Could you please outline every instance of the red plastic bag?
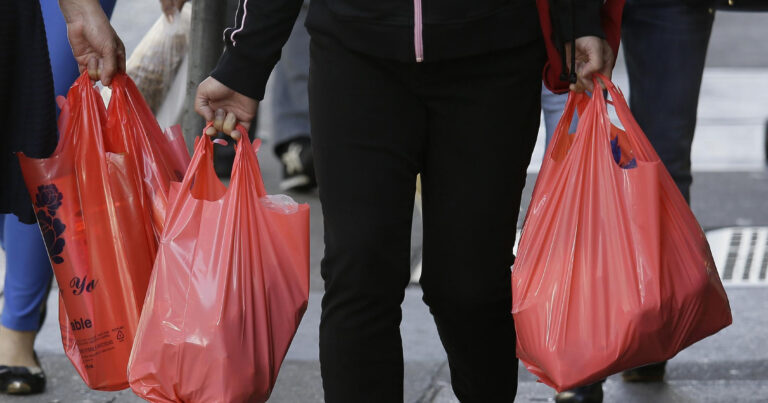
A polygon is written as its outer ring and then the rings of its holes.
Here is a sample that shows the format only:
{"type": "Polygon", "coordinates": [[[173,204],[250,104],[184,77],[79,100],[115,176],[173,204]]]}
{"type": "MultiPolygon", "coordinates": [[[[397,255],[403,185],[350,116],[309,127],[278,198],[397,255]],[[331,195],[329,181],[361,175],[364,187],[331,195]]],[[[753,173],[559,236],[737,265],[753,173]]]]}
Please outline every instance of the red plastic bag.
{"type": "Polygon", "coordinates": [[[111,96],[107,114],[106,130],[112,133],[112,138],[124,140],[123,147],[131,157],[127,160],[134,165],[134,171],[140,175],[135,179],[140,191],[145,195],[146,207],[151,213],[152,224],[158,239],[162,232],[168,201],[168,192],[171,181],[179,181],[183,178],[189,159],[183,137],[171,131],[164,134],[147,104],[131,78],[124,73],[118,73],[113,79],[111,96]]]}
{"type": "Polygon", "coordinates": [[[164,139],[161,141],[166,144],[165,151],[166,161],[167,167],[173,171],[173,175],[172,180],[180,182],[183,178],[191,159],[183,136],[183,132],[180,125],[177,124],[164,130],[164,139]]]}
{"type": "Polygon", "coordinates": [[[603,77],[625,132],[611,124],[602,91],[596,91],[590,100],[587,95],[571,93],[538,177],[526,219],[512,275],[513,312],[517,333],[517,354],[527,368],[543,382],[559,391],[594,382],[622,370],[669,359],[682,349],[728,326],[732,321],[728,299],[718,276],[705,235],[672,179],[632,116],[622,95],[607,79],[603,77]],[[586,105],[575,134],[567,133],[576,104],[586,105]]]}
{"type": "Polygon", "coordinates": [[[207,135],[197,140],[191,163],[183,182],[173,195],[129,367],[130,384],[136,395],[153,402],[264,402],[269,397],[283,359],[307,306],[309,287],[309,205],[293,205],[295,211],[280,211],[269,205],[254,150],[247,140],[238,142],[230,185],[228,189],[218,180],[213,167],[213,144],[207,135]]]}
{"type": "Polygon", "coordinates": [[[46,159],[34,159],[18,155],[27,187],[30,192],[60,291],[60,322],[65,352],[87,385],[99,390],[118,390],[128,387],[126,369],[156,250],[156,240],[135,181],[137,174],[121,139],[103,129],[106,121],[106,113],[102,99],[93,87],[86,72],[73,85],[62,108],[59,145],[51,157],[46,159]]]}

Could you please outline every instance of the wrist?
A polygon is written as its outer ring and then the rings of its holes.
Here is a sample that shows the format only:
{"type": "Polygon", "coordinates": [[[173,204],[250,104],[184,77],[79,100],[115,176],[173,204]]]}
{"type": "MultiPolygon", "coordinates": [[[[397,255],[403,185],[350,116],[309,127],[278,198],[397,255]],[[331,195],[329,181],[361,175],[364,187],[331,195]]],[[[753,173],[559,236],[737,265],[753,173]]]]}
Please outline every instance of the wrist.
{"type": "Polygon", "coordinates": [[[103,13],[101,6],[98,0],[59,0],[59,4],[61,11],[66,23],[69,24],[74,22],[87,20],[91,17],[99,13],[103,13]]]}

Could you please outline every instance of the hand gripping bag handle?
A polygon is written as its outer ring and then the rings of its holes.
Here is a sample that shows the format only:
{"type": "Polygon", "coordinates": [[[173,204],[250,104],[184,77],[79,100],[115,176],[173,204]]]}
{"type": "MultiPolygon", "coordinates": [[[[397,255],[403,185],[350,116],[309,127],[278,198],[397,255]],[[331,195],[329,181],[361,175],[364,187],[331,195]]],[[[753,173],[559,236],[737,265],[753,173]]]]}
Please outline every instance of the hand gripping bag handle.
{"type": "MultiPolygon", "coordinates": [[[[161,247],[155,267],[154,278],[165,278],[165,285],[159,279],[150,286],[155,299],[145,305],[140,332],[130,368],[132,388],[143,398],[155,396],[162,391],[164,396],[176,396],[176,401],[221,401],[209,397],[220,393],[223,401],[264,401],[273,387],[279,368],[305,309],[309,291],[309,206],[303,205],[296,214],[283,214],[262,206],[258,199],[265,194],[256,156],[251,143],[245,138],[237,142],[231,182],[226,190],[213,172],[213,140],[204,134],[197,138],[191,164],[171,204],[161,247]],[[233,353],[238,356],[210,365],[214,368],[230,368],[233,362],[249,364],[242,372],[256,375],[243,381],[215,379],[203,386],[194,373],[206,374],[211,368],[176,370],[173,359],[199,363],[222,352],[233,353]],[[180,278],[182,283],[192,283],[201,269],[205,271],[218,267],[216,284],[227,286],[229,297],[216,298],[216,302],[196,295],[185,300],[173,296],[186,295],[185,291],[174,286],[180,278]],[[190,301],[195,304],[230,306],[230,316],[213,326],[186,316],[190,301]],[[238,266],[241,273],[251,272],[255,282],[247,288],[248,281],[240,281],[233,287],[230,266],[210,266],[207,256],[231,254],[233,266],[238,266]],[[201,351],[189,346],[198,342],[176,342],[176,334],[186,341],[188,332],[194,332],[196,340],[211,340],[201,351]],[[216,234],[230,230],[221,242],[203,243],[209,230],[216,234]],[[176,329],[168,340],[161,329],[166,320],[176,329]],[[171,362],[166,370],[157,369],[154,361],[171,362]],[[202,188],[214,188],[209,197],[201,199],[202,188]],[[236,339],[245,340],[248,347],[238,349],[236,339]],[[252,399],[229,399],[247,393],[252,399]],[[191,247],[195,250],[179,254],[179,248],[191,247]],[[244,250],[234,250],[243,243],[247,243],[244,250]],[[245,300],[250,301],[240,306],[235,301],[245,300]],[[306,243],[296,242],[297,238],[306,238],[306,243]],[[185,260],[190,256],[196,261],[192,264],[185,260]],[[194,399],[204,393],[206,399],[194,399]]],[[[222,319],[225,311],[214,308],[215,312],[203,313],[195,311],[193,316],[218,315],[210,317],[222,319]]]]}
{"type": "Polygon", "coordinates": [[[168,202],[168,193],[173,172],[166,164],[167,159],[162,144],[158,143],[164,136],[154,117],[130,78],[124,73],[117,73],[113,79],[111,96],[107,110],[105,130],[111,141],[120,143],[129,154],[128,163],[132,165],[133,180],[141,195],[140,201],[148,218],[147,229],[157,238],[161,235],[168,202]]]}
{"type": "MultiPolygon", "coordinates": [[[[220,181],[214,170],[213,163],[213,143],[226,144],[226,141],[218,139],[213,140],[204,132],[213,125],[210,121],[205,127],[201,135],[195,139],[195,146],[191,161],[182,181],[180,189],[192,192],[194,198],[212,201],[222,198],[228,190],[220,181]],[[204,194],[199,193],[204,191],[204,194]]],[[[236,155],[233,164],[232,177],[243,163],[251,167],[256,174],[254,182],[258,196],[262,197],[266,195],[266,191],[261,176],[260,168],[255,157],[254,145],[257,150],[261,140],[256,139],[252,145],[248,139],[241,139],[235,143],[236,155]]],[[[180,206],[181,197],[174,197],[168,212],[169,216],[176,216],[175,212],[180,206]]],[[[248,132],[242,125],[237,125],[237,129],[244,133],[248,132]]]]}
{"type": "MultiPolygon", "coordinates": [[[[588,99],[587,106],[584,111],[585,125],[591,125],[591,127],[579,131],[589,136],[584,142],[591,143],[594,139],[600,142],[601,154],[605,154],[621,167],[625,167],[633,161],[658,162],[658,158],[633,117],[619,89],[606,77],[596,72],[593,81],[595,90],[591,93],[591,98],[586,94],[580,94],[588,99]],[[607,105],[614,105],[621,122],[627,130],[623,130],[612,124],[607,105]],[[606,92],[612,94],[612,100],[606,99],[606,92]],[[602,139],[593,138],[595,134],[606,137],[602,139]],[[615,154],[617,149],[621,150],[620,154],[615,154]],[[604,91],[601,83],[606,87],[604,91]]],[[[579,148],[578,155],[587,151],[579,148]]],[[[574,146],[579,141],[573,140],[574,146]]],[[[582,121],[578,124],[581,128],[582,121]]]]}

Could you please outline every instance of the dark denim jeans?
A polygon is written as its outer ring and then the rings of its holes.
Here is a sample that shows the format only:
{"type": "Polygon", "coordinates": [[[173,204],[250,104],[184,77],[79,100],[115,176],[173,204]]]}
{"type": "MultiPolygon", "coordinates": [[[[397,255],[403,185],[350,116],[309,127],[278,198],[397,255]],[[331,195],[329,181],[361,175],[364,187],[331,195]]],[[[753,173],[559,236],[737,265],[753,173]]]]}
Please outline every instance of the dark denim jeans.
{"type": "Polygon", "coordinates": [[[622,39],[630,85],[630,106],[634,116],[659,155],[687,201],[691,182],[691,147],[696,124],[698,100],[707,48],[715,15],[704,5],[692,5],[676,0],[627,0],[623,16],[622,39]]]}

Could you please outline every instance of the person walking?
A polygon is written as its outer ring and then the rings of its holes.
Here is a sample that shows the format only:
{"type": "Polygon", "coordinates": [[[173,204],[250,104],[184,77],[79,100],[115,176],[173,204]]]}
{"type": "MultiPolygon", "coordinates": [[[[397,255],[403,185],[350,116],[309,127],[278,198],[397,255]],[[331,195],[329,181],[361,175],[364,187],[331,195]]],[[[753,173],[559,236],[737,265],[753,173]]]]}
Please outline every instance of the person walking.
{"type": "MultiPolygon", "coordinates": [[[[691,148],[696,125],[698,101],[708,45],[714,19],[713,0],[658,0],[654,1],[626,0],[622,24],[622,40],[629,82],[629,104],[633,115],[669,172],[686,201],[690,203],[691,169],[691,148]]],[[[603,399],[602,381],[556,394],[556,403],[601,403],[603,399]]],[[[647,383],[664,381],[666,361],[624,371],[621,378],[626,382],[647,383]]]]}
{"type": "MultiPolygon", "coordinates": [[[[512,402],[517,395],[514,322],[511,314],[510,271],[521,193],[539,125],[541,81],[545,52],[535,1],[416,1],[312,0],[306,22],[310,35],[309,100],[314,159],[325,228],[325,254],[320,267],[325,284],[320,327],[320,361],[326,402],[403,402],[403,354],[400,334],[401,304],[409,281],[410,237],[416,175],[421,173],[424,222],[423,270],[420,282],[448,357],[454,393],[463,402],[512,402]]],[[[235,129],[237,122],[247,127],[255,113],[267,80],[300,10],[302,0],[249,0],[240,3],[235,26],[224,31],[226,49],[210,77],[198,86],[195,109],[215,126],[205,133],[212,136],[219,130],[237,139],[248,135],[235,129]]],[[[578,80],[572,86],[575,91],[590,88],[594,71],[610,75],[614,59],[600,29],[600,0],[562,1],[552,1],[564,43],[575,44],[578,80]]]]}
{"type": "MultiPolygon", "coordinates": [[[[41,158],[52,153],[56,145],[56,133],[54,91],[54,75],[51,70],[51,61],[56,61],[56,67],[60,67],[60,46],[50,47],[54,52],[49,56],[49,43],[65,38],[63,22],[55,29],[56,21],[50,19],[52,4],[45,3],[45,13],[38,1],[13,0],[0,3],[0,57],[4,62],[0,68],[0,113],[6,125],[6,134],[0,137],[0,190],[0,243],[5,250],[7,259],[4,292],[5,302],[0,322],[0,393],[15,394],[30,394],[43,392],[47,380],[33,349],[35,337],[42,323],[46,296],[51,282],[51,266],[37,226],[31,200],[24,183],[15,153],[21,151],[30,156],[41,158]],[[58,35],[50,35],[46,41],[46,24],[58,35]]],[[[90,66],[91,77],[107,84],[124,59],[122,44],[112,29],[97,0],[61,0],[60,4],[72,50],[81,67],[90,66]]],[[[62,67],[56,71],[63,73],[68,69],[62,67]]]]}

